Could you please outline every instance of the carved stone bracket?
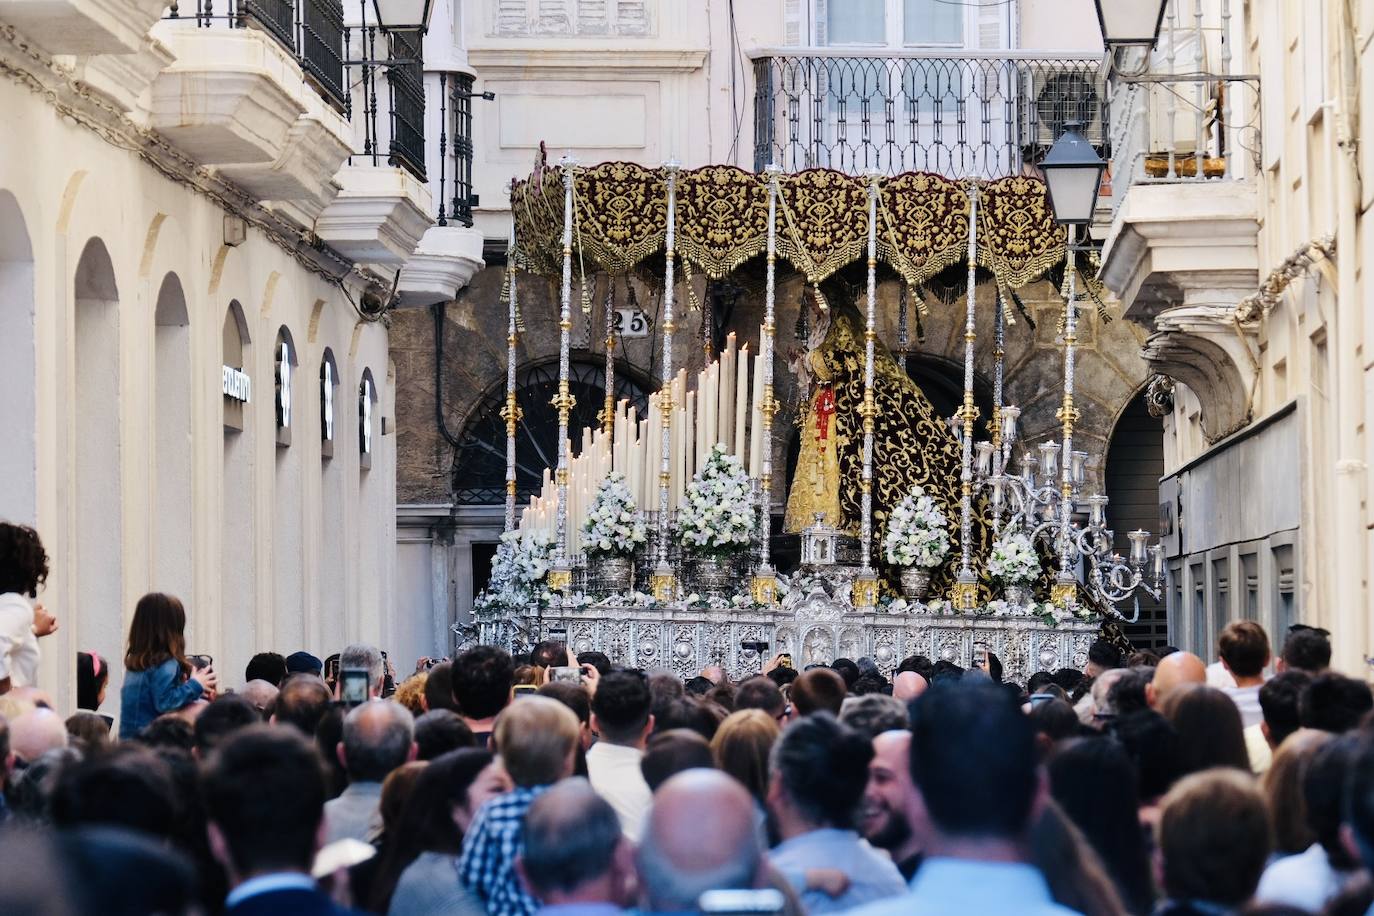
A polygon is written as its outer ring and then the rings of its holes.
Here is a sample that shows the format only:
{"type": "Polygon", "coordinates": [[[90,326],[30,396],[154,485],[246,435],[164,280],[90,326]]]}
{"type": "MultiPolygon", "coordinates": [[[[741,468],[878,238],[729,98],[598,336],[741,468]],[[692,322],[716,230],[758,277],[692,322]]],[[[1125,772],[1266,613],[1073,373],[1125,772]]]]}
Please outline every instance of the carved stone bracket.
{"type": "Polygon", "coordinates": [[[1250,422],[1252,394],[1258,371],[1255,355],[1255,333],[1253,328],[1238,324],[1234,319],[1234,305],[1184,305],[1163,311],[1155,319],[1156,331],[1146,341],[1142,354],[1153,371],[1187,385],[1201,403],[1201,430],[1209,442],[1216,442],[1250,422]]]}

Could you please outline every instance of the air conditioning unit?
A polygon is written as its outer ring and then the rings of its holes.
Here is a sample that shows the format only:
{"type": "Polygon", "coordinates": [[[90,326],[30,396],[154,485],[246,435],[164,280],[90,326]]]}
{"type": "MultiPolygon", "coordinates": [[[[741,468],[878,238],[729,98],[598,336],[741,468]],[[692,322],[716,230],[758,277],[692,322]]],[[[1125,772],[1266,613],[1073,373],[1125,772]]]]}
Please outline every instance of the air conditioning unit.
{"type": "Polygon", "coordinates": [[[1095,146],[1102,148],[1106,143],[1104,112],[1105,86],[1096,70],[1062,69],[1028,69],[1022,75],[1019,99],[1019,130],[1020,144],[1028,159],[1038,158],[1034,151],[1044,152],[1060,137],[1067,122],[1078,121],[1086,138],[1095,146]]]}

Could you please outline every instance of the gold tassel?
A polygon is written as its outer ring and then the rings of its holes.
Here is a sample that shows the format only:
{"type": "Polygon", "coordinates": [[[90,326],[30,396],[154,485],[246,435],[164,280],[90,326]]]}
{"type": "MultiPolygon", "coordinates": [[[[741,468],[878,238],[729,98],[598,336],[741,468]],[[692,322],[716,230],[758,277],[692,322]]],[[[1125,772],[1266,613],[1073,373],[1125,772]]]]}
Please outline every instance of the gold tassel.
{"type": "Polygon", "coordinates": [[[827,300],[821,290],[819,284],[813,280],[811,282],[813,293],[818,309],[823,312],[829,312],[829,305],[827,300]]]}

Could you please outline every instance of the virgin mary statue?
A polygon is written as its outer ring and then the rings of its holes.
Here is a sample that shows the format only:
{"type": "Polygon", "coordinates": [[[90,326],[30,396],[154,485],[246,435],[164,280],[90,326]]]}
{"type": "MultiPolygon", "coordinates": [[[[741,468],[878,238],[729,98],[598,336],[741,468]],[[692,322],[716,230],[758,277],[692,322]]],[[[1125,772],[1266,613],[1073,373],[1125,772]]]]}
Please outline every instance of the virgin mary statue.
{"type": "MultiPolygon", "coordinates": [[[[801,443],[797,468],[789,490],[784,529],[793,534],[812,524],[816,514],[824,514],[826,523],[858,537],[861,526],[861,484],[863,471],[864,321],[843,283],[837,291],[825,288],[832,307],[821,313],[807,343],[810,348],[792,364],[808,388],[808,409],[800,419],[801,443]]],[[[960,549],[961,445],[917,384],[901,368],[881,341],[875,341],[874,395],[877,408],[873,439],[872,554],[875,565],[883,566],[881,547],[890,511],[918,484],[945,511],[953,544],[948,558],[931,574],[930,595],[947,595],[957,573],[960,549]]],[[[974,570],[983,569],[989,529],[981,502],[974,505],[974,570]]]]}

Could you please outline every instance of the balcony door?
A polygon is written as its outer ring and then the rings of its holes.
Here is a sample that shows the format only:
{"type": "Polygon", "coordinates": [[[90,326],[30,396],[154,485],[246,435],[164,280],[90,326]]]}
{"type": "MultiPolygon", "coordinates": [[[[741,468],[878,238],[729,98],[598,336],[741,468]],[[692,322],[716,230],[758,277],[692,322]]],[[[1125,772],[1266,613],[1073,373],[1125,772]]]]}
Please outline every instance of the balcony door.
{"type": "Polygon", "coordinates": [[[890,173],[923,169],[953,176],[998,174],[1005,169],[989,159],[987,150],[1003,150],[1015,128],[1015,118],[1016,70],[1000,60],[972,60],[960,53],[973,49],[1004,49],[1007,43],[1006,7],[952,2],[948,0],[812,0],[809,32],[815,45],[828,49],[825,57],[801,58],[785,82],[790,130],[807,146],[805,165],[857,173],[873,168],[890,173]]]}

